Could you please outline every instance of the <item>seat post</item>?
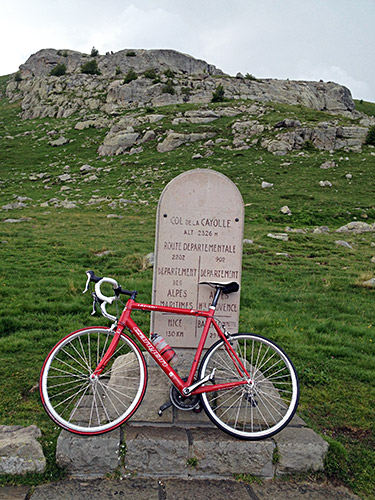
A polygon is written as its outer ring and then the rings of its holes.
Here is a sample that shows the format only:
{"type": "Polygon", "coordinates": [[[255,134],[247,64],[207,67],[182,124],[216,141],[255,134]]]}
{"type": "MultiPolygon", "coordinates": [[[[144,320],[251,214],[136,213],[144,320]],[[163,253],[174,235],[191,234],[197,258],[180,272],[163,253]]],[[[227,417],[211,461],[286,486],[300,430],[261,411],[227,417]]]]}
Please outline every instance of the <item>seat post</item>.
{"type": "Polygon", "coordinates": [[[217,286],[216,289],[215,295],[212,302],[211,307],[216,308],[222,290],[221,287],[217,286]]]}

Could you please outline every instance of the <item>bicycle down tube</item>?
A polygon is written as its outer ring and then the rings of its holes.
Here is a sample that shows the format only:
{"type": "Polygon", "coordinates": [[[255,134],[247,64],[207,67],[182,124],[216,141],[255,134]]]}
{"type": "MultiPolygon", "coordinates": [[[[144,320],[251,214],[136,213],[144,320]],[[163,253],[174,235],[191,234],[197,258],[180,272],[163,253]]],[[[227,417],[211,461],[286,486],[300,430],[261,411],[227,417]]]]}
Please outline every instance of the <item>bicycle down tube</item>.
{"type": "Polygon", "coordinates": [[[153,358],[179,391],[183,394],[183,391],[191,386],[194,380],[211,324],[213,325],[219,337],[225,342],[228,353],[232,359],[235,367],[239,374],[244,376],[247,380],[244,380],[221,384],[214,384],[194,389],[189,394],[193,395],[231,388],[238,386],[247,384],[250,376],[237,354],[230,344],[214,319],[215,308],[211,307],[208,311],[189,309],[176,308],[172,307],[138,303],[133,299],[129,299],[121,315],[117,325],[114,337],[105,354],[95,370],[92,376],[98,376],[106,365],[110,359],[117,346],[121,334],[125,328],[129,329],[153,358]],[[161,355],[149,339],[132,319],[131,314],[132,310],[137,310],[194,316],[207,318],[205,324],[194,358],[187,381],[185,383],[171,366],[161,355]]]}

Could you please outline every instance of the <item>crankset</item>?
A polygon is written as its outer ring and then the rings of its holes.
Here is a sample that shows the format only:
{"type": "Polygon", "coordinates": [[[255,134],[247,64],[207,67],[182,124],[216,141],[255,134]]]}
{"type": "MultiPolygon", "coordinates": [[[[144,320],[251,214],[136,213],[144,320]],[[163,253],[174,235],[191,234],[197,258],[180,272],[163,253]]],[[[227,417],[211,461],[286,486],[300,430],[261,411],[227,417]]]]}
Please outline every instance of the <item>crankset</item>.
{"type": "MultiPolygon", "coordinates": [[[[188,411],[192,410],[193,412],[197,413],[201,412],[202,408],[200,403],[200,399],[199,395],[195,395],[183,396],[172,384],[170,391],[170,399],[165,403],[161,406],[158,412],[159,416],[168,408],[173,405],[178,409],[184,411],[188,411]]],[[[187,377],[182,380],[186,381],[187,377]]]]}

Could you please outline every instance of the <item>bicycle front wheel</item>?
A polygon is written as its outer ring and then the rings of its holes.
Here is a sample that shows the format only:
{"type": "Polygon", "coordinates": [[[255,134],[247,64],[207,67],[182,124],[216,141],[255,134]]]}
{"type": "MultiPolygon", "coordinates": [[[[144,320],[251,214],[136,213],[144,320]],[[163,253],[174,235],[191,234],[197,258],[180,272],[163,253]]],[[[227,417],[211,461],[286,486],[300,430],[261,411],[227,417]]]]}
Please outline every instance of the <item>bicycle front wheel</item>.
{"type": "Polygon", "coordinates": [[[286,354],[273,342],[263,337],[252,334],[236,334],[231,336],[231,344],[250,377],[246,377],[223,340],[216,342],[207,352],[202,361],[199,371],[199,380],[215,370],[214,378],[210,383],[219,384],[241,381],[246,383],[234,387],[201,394],[201,401],[207,415],[220,429],[237,438],[248,440],[256,440],[268,438],[280,431],[290,422],[298,406],[299,394],[299,384],[295,368],[286,354]]]}
{"type": "Polygon", "coordinates": [[[145,393],[147,381],[147,370],[145,360],[139,348],[132,339],[122,334],[114,353],[100,375],[93,377],[93,373],[109,346],[115,332],[105,327],[92,327],[73,332],[60,341],[52,350],[44,362],[40,377],[40,392],[43,405],[49,416],[61,427],[73,433],[88,435],[100,434],[114,429],[130,418],[140,404],[145,393]]]}

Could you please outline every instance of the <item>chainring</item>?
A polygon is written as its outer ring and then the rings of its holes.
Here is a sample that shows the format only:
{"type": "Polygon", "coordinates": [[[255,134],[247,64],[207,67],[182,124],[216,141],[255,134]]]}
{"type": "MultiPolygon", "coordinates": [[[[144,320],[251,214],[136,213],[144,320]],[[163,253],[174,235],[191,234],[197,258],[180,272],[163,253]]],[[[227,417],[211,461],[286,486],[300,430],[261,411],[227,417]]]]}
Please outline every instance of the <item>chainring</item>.
{"type": "MultiPolygon", "coordinates": [[[[178,390],[172,385],[170,391],[170,400],[175,407],[180,410],[184,411],[188,411],[192,410],[196,411],[200,411],[200,395],[186,396],[182,396],[178,390]]],[[[187,381],[187,377],[182,380],[187,381]]]]}

